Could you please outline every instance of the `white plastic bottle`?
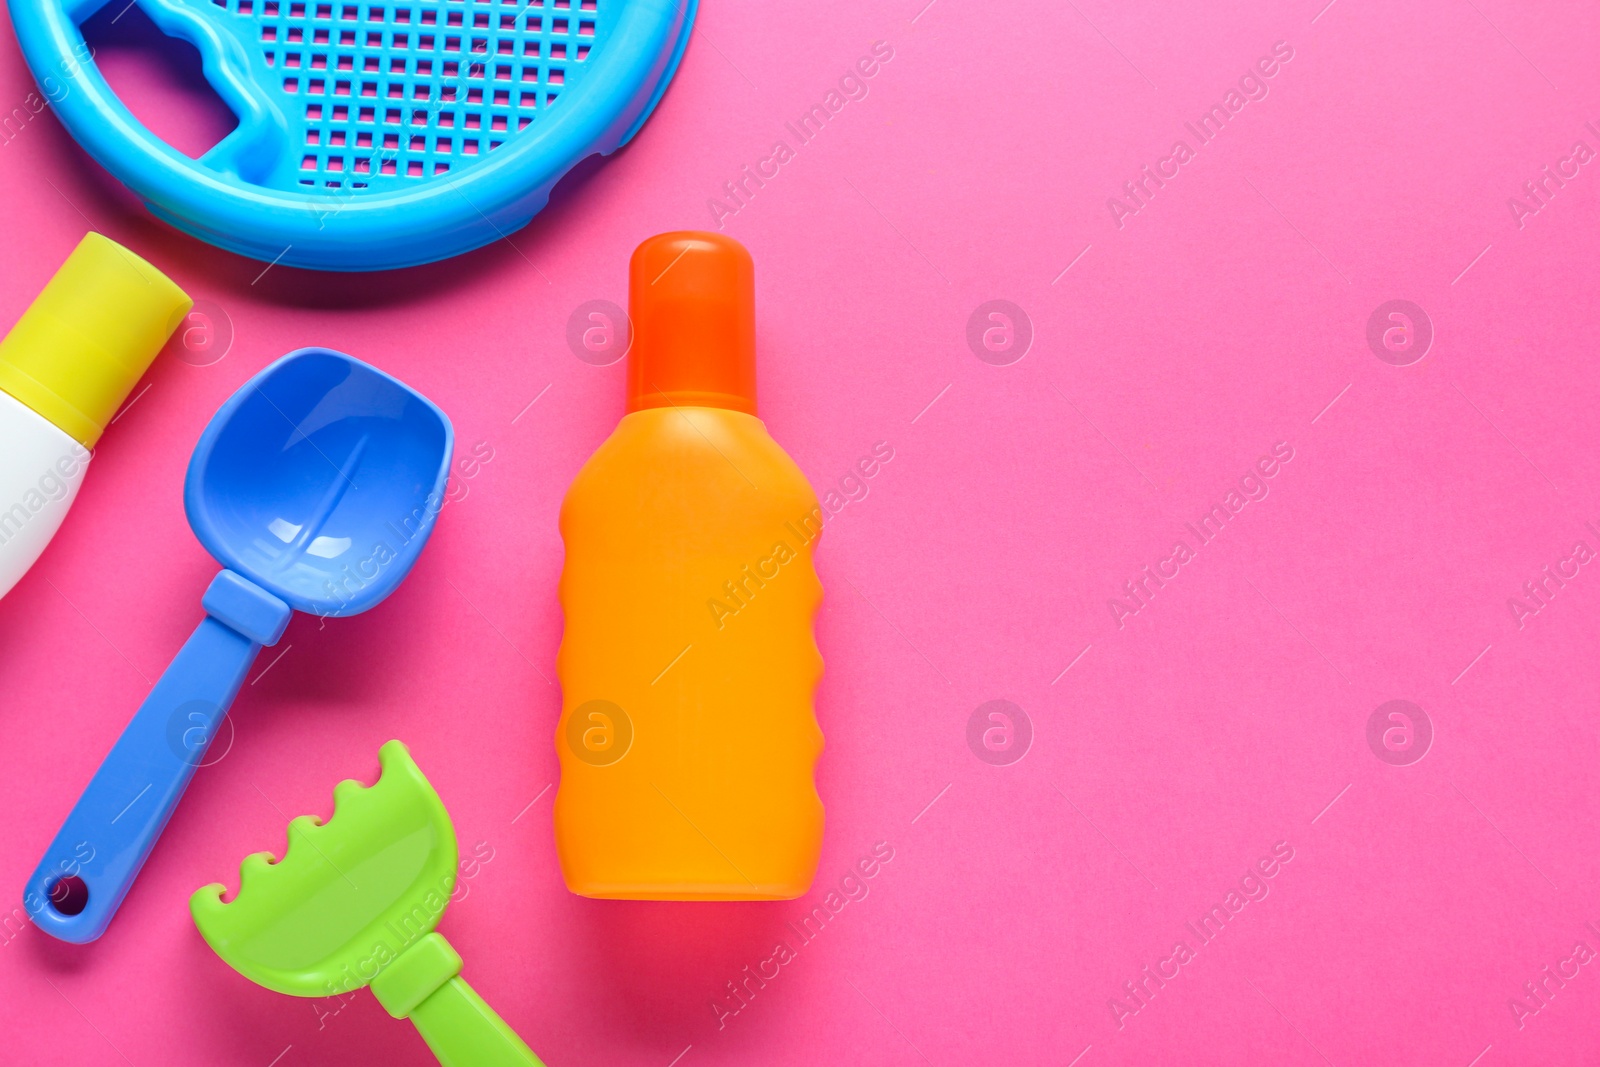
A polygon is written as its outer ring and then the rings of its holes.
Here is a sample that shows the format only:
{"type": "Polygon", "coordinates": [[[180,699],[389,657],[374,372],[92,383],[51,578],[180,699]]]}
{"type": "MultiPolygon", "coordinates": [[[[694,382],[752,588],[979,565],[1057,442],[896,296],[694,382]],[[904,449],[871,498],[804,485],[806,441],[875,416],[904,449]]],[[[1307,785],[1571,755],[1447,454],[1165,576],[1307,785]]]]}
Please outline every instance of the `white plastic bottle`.
{"type": "Polygon", "coordinates": [[[9,592],[43,552],[75,498],[94,445],[131,390],[193,305],[187,295],[146,261],[99,234],[89,232],[0,344],[0,597],[9,592]]]}

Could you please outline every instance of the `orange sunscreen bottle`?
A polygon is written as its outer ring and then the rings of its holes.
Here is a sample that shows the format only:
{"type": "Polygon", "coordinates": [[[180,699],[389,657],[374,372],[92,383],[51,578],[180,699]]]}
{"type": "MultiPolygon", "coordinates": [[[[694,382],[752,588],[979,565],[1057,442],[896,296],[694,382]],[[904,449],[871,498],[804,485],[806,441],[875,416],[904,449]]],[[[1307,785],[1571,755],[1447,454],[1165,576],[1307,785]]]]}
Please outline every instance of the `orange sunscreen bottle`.
{"type": "Polygon", "coordinates": [[[559,518],[566,556],[559,589],[566,623],[557,665],[564,701],[556,739],[562,774],[554,808],[556,842],[567,886],[576,894],[601,898],[680,900],[794,899],[810,887],[818,862],[824,818],[812,773],[823,744],[812,701],[823,666],[811,627],[822,593],[811,557],[823,522],[816,496],[798,467],[772,439],[756,413],[753,261],[742,245],[717,233],[677,232],[652,237],[635,251],[630,266],[631,347],[627,367],[627,414],[576,476],[559,518]]]}

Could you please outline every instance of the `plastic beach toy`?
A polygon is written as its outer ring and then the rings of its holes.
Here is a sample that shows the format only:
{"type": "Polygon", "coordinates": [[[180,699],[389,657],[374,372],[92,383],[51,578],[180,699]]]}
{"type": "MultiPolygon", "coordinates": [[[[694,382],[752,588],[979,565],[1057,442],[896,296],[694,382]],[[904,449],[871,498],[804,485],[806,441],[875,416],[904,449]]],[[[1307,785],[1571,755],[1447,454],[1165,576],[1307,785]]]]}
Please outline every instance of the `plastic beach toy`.
{"type": "Polygon", "coordinates": [[[345,354],[314,348],[290,353],[255,376],[225,403],[202,434],[189,466],[185,490],[187,516],[199,540],[224,567],[201,599],[206,616],[157,683],[96,772],[25,887],[24,906],[38,928],[62,940],[83,943],[101,936],[170,817],[261,647],[277,643],[295,610],[332,617],[364,611],[385,599],[406,576],[432,531],[446,481],[454,434],[447,418],[432,402],[399,381],[345,354]]]}
{"type": "Polygon", "coordinates": [[[463,960],[435,929],[453,892],[457,874],[457,844],[448,812],[401,742],[393,739],[380,748],[381,776],[371,788],[349,779],[334,787],[335,814],[325,823],[304,815],[289,823],[287,850],[280,861],[267,852],[254,853],[241,862],[239,891],[230,902],[223,902],[224,885],[211,883],[191,896],[191,911],[201,934],[223,960],[251,981],[281,993],[305,997],[339,996],[369,984],[382,1006],[395,1018],[410,1018],[442,1064],[452,1067],[542,1067],[541,1061],[459,975],[463,960]]]}
{"type": "Polygon", "coordinates": [[[10,15],[28,65],[42,85],[71,81],[72,92],[51,95],[53,109],[79,144],[163,219],[205,241],[257,259],[325,270],[376,270],[424,263],[465,252],[516,231],[544,206],[556,181],[589,155],[612,153],[633,137],[665,91],[689,39],[697,0],[134,0],[158,28],[198,48],[207,80],[239,120],[237,128],[197,160],[159,140],[120,102],[91,58],[79,27],[109,0],[10,0],[10,15]]]}
{"type": "Polygon", "coordinates": [[[812,560],[824,515],[804,475],[756,416],[754,265],[744,247],[720,234],[683,232],[659,235],[638,246],[630,266],[631,349],[628,354],[627,414],[575,477],[563,505],[560,528],[567,552],[559,590],[566,624],[557,662],[564,704],[555,739],[562,773],[554,810],[556,843],[567,885],[576,894],[606,898],[751,900],[794,898],[808,890],[817,866],[825,818],[812,775],[823,742],[812,699],[823,667],[811,627],[823,593],[812,560]]]}

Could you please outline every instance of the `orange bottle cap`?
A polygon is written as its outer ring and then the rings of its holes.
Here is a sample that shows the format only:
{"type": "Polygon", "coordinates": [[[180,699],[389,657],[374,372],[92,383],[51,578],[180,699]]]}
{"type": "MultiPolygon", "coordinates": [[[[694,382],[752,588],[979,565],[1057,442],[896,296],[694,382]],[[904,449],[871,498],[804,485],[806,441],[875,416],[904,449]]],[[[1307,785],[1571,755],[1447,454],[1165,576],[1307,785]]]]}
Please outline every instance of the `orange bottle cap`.
{"type": "Polygon", "coordinates": [[[740,243],[718,233],[685,231],[660,234],[640,244],[630,262],[630,314],[633,336],[628,359],[627,412],[670,406],[718,407],[756,415],[754,272],[752,256],[740,243]]]}

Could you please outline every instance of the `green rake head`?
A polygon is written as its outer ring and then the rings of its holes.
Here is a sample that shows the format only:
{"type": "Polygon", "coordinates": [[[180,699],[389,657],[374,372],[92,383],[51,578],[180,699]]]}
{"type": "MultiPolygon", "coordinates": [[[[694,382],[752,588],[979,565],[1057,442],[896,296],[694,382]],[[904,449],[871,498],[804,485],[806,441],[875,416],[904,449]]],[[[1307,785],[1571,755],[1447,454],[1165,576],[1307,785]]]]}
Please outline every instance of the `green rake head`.
{"type": "Polygon", "coordinates": [[[390,741],[380,749],[381,777],[371,788],[349,779],[336,785],[334,816],[326,823],[304,814],[289,823],[287,849],[281,861],[268,852],[253,853],[240,864],[240,888],[232,901],[223,902],[224,885],[212,884],[195,891],[190,910],[202,935],[222,959],[255,983],[291,996],[322,997],[364,986],[404,950],[436,927],[453,889],[457,870],[457,844],[449,815],[401,741],[390,741]]]}
{"type": "Polygon", "coordinates": [[[458,975],[462,960],[434,929],[448,904],[457,875],[457,844],[450,816],[402,742],[393,739],[380,748],[381,777],[370,788],[348,779],[334,787],[335,814],[325,823],[306,815],[288,824],[288,848],[280,861],[267,852],[251,854],[241,864],[240,888],[231,901],[223,901],[224,886],[215,883],[198,889],[190,899],[191,912],[203,937],[224,961],[250,980],[281,993],[305,997],[339,995],[368,985],[393,1017],[412,1019],[443,1064],[479,1067],[537,1067],[541,1062],[458,975]]]}

